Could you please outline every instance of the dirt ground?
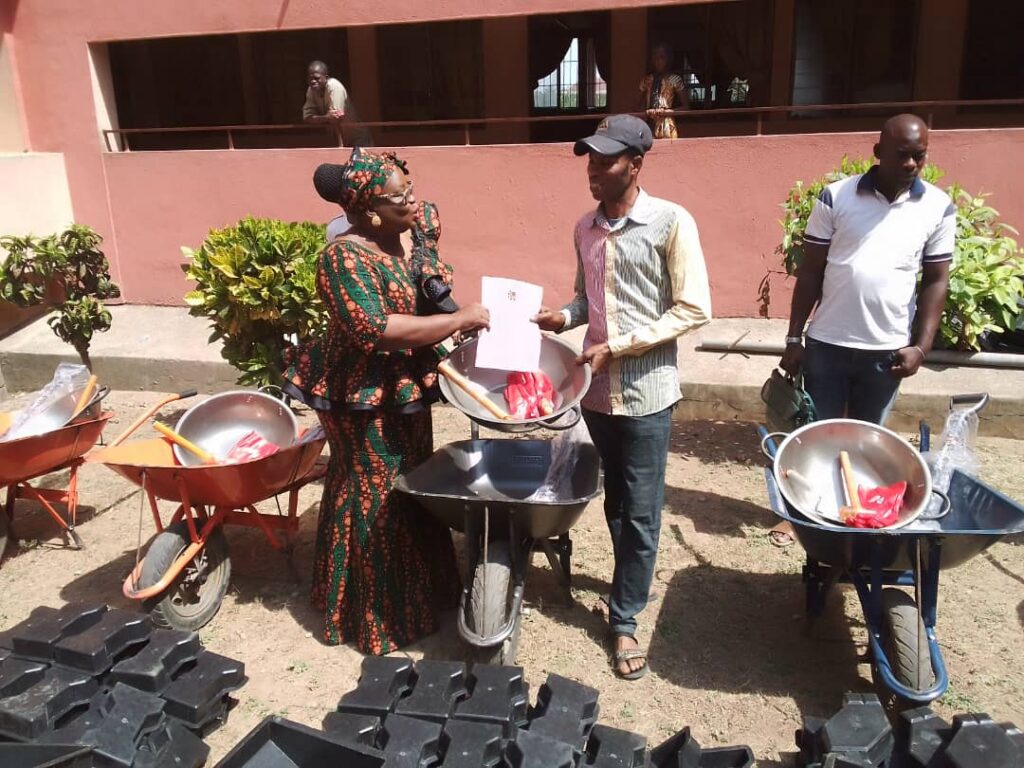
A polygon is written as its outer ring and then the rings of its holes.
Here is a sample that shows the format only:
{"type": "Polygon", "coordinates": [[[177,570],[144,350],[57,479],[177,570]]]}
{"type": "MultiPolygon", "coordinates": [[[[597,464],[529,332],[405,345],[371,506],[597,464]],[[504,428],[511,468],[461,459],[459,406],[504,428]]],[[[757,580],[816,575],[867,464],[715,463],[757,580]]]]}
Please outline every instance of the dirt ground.
{"type": "MultiPolygon", "coordinates": [[[[852,587],[842,587],[814,625],[804,618],[800,547],[774,548],[766,536],[774,518],[767,509],[763,469],[753,425],[745,423],[676,422],[669,461],[663,531],[652,601],[640,620],[640,641],[649,647],[652,674],[637,682],[618,681],[608,665],[602,620],[589,610],[611,577],[609,543],[599,499],[592,503],[573,532],[574,602],[567,607],[545,557],[536,555],[527,577],[527,602],[519,659],[534,692],[551,671],[599,688],[602,722],[644,734],[655,744],[687,724],[702,745],[750,744],[763,766],[792,765],[793,733],[804,715],[828,715],[838,708],[843,691],[872,691],[862,614],[852,587]]],[[[307,602],[320,485],[303,489],[301,524],[294,555],[299,582],[291,577],[284,553],[274,551],[257,530],[228,528],[233,570],[231,589],[218,616],[200,633],[206,647],[244,661],[249,679],[226,723],[209,736],[212,764],[267,714],[275,713],[316,727],[358,677],[361,655],[350,647],[327,647],[319,641],[320,620],[307,602]]],[[[65,548],[55,524],[28,502],[20,502],[14,523],[19,540],[0,567],[0,631],[20,621],[36,606],[91,601],[132,608],[121,592],[122,581],[135,562],[137,542],[152,536],[153,525],[137,488],[102,466],[87,465],[80,474],[82,551],[65,548]]],[[[936,706],[942,715],[976,710],[1024,726],[1024,543],[1004,541],[959,569],[943,573],[937,629],[951,677],[950,690],[936,706]]],[[[980,439],[981,478],[1014,499],[1024,499],[1024,441],[980,439]]],[[[412,657],[452,658],[461,655],[453,614],[440,633],[407,650],[412,657]]],[[[156,394],[119,392],[107,399],[118,418],[107,429],[108,440],[137,416],[156,394]]],[[[435,409],[435,445],[469,437],[469,422],[449,408],[435,409]]]]}

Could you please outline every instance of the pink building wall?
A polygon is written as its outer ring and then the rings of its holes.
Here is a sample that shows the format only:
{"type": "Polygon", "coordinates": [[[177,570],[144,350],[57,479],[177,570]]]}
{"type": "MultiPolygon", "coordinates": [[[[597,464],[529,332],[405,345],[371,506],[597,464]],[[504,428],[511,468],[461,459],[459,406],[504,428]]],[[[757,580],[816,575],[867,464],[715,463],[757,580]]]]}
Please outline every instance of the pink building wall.
{"type": "MultiPolygon", "coordinates": [[[[7,0],[17,51],[17,66],[31,150],[64,153],[76,220],[96,227],[107,239],[107,251],[129,302],[178,303],[187,286],[180,271],[180,245],[197,246],[208,229],[227,225],[247,214],[289,219],[327,219],[333,212],[314,195],[309,178],[317,163],[341,157],[337,151],[311,149],[103,154],[97,123],[89,63],[89,43],[115,39],[463,17],[480,17],[616,6],[606,0],[437,0],[429,5],[370,0],[339,4],[325,0],[252,0],[212,3],[201,0],[141,4],[128,0],[7,0]]],[[[589,205],[582,160],[573,158],[570,145],[508,145],[403,149],[424,194],[440,204],[445,230],[442,248],[456,267],[462,301],[476,297],[481,273],[521,277],[542,283],[552,304],[569,297],[573,266],[570,237],[572,223],[589,205]]],[[[778,263],[772,252],[778,240],[779,203],[795,179],[809,179],[831,168],[845,152],[857,157],[869,154],[874,137],[868,133],[698,139],[659,145],[650,156],[642,179],[651,193],[676,200],[691,210],[700,225],[719,317],[755,314],[757,285],[766,269],[778,263]]],[[[1024,167],[1024,129],[989,131],[950,131],[933,135],[932,158],[969,189],[995,192],[993,203],[1010,223],[1024,225],[1024,201],[1014,194],[1016,181],[1008,169],[1024,167]]],[[[782,285],[772,309],[784,314],[788,302],[782,285]]]]}
{"type": "MultiPolygon", "coordinates": [[[[337,211],[317,197],[310,180],[317,163],[339,159],[342,151],[300,149],[106,154],[103,159],[121,262],[121,277],[129,301],[145,303],[178,303],[186,287],[179,268],[181,245],[198,246],[208,229],[228,225],[245,215],[326,221],[337,211]]],[[[576,218],[593,205],[585,181],[585,160],[573,156],[569,144],[410,148],[400,150],[416,180],[418,193],[440,205],[443,226],[442,253],[456,266],[460,297],[477,298],[481,274],[515,277],[541,283],[552,302],[568,299],[574,270],[571,230],[576,218]]],[[[874,139],[872,134],[826,134],[797,136],[709,138],[658,144],[647,157],[641,179],[650,193],[681,203],[693,213],[699,225],[713,288],[716,315],[741,316],[757,314],[756,288],[766,269],[779,267],[773,251],[779,240],[780,204],[795,179],[809,180],[832,168],[843,155],[868,156],[874,139]]],[[[942,132],[933,134],[931,158],[968,189],[994,191],[993,203],[1009,221],[1024,224],[1024,200],[1014,193],[1015,178],[1004,169],[1024,166],[1024,130],[942,132]]],[[[773,312],[787,312],[786,283],[777,280],[773,312]]]]}

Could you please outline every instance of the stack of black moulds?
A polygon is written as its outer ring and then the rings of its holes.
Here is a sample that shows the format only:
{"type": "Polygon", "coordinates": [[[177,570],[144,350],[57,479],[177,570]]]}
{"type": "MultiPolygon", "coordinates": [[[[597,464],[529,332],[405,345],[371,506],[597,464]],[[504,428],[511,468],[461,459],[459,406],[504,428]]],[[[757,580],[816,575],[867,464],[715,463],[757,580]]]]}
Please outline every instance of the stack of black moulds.
{"type": "Polygon", "coordinates": [[[99,605],[72,603],[59,609],[38,607],[27,620],[0,635],[0,767],[27,768],[39,765],[84,768],[197,768],[205,763],[209,750],[201,738],[226,717],[230,693],[246,682],[243,664],[203,649],[196,633],[155,629],[146,615],[99,605]]]}
{"type": "Polygon", "coordinates": [[[529,705],[529,688],[519,667],[476,665],[469,672],[463,663],[370,657],[364,660],[358,687],[341,697],[337,710],[324,717],[322,732],[273,716],[257,726],[216,768],[308,767],[334,764],[350,768],[624,768],[748,768],[754,761],[748,747],[701,750],[686,729],[648,753],[646,737],[598,724],[598,690],[552,674],[538,690],[534,706],[529,705]]]}
{"type": "Polygon", "coordinates": [[[1011,724],[997,724],[986,714],[957,715],[951,725],[926,706],[901,712],[894,730],[878,697],[872,694],[848,694],[844,696],[843,707],[828,720],[808,717],[796,737],[799,752],[798,765],[807,768],[1024,768],[1024,733],[1011,724]]]}

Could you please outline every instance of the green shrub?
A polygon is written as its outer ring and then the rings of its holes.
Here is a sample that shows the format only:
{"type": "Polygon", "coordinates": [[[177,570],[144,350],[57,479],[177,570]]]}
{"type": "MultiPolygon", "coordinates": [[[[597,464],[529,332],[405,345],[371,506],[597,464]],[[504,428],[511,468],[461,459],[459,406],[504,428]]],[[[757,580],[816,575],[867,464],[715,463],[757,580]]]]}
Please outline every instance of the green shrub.
{"type": "Polygon", "coordinates": [[[51,307],[56,313],[47,321],[57,336],[74,347],[85,364],[92,368],[88,350],[94,333],[109,330],[111,317],[102,300],[120,297],[120,289],[111,280],[108,261],[100,248],[102,237],[86,225],[72,225],[62,233],[40,238],[33,236],[8,236],[0,238],[0,246],[7,251],[7,258],[0,267],[0,299],[24,308],[42,305],[51,307]]]}
{"type": "MultiPolygon", "coordinates": [[[[980,348],[980,334],[999,333],[1014,329],[1024,313],[1024,253],[1012,237],[1017,231],[998,221],[998,211],[986,205],[985,195],[972,196],[954,183],[947,190],[957,208],[957,228],[949,291],[936,343],[959,350],[976,350],[980,348]]],[[[784,275],[794,276],[804,256],[804,234],[813,204],[823,188],[832,182],[867,171],[874,162],[866,159],[852,160],[844,156],[839,167],[805,187],[801,181],[796,182],[782,206],[786,214],[781,222],[783,237],[775,252],[781,257],[784,275]]],[[[771,276],[780,272],[770,269],[759,286],[760,314],[767,316],[770,303],[771,276]]],[[[935,166],[929,165],[922,170],[921,178],[934,184],[945,174],[935,166]]]]}
{"type": "Polygon", "coordinates": [[[192,315],[207,317],[213,329],[209,342],[223,341],[222,356],[240,372],[239,384],[260,386],[278,383],[277,361],[281,352],[295,337],[301,342],[323,333],[326,323],[326,314],[316,291],[318,256],[325,244],[325,226],[308,222],[296,223],[265,219],[245,218],[233,227],[211,231],[198,250],[181,249],[190,262],[183,266],[186,276],[198,285],[184,296],[192,315]]]}

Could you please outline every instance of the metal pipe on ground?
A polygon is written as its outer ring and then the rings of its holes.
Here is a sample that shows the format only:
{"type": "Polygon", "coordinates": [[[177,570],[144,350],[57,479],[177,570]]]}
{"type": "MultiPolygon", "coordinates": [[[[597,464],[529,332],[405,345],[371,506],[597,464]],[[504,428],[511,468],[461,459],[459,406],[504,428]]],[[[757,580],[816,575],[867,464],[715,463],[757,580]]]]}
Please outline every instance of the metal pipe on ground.
{"type": "MultiPolygon", "coordinates": [[[[925,364],[1000,368],[1024,370],[1024,355],[984,352],[964,352],[945,350],[934,350],[926,356],[925,364]]],[[[744,341],[738,339],[734,341],[714,340],[706,340],[696,347],[697,351],[706,352],[719,352],[782,356],[786,345],[777,342],[759,341],[744,341]]]]}

